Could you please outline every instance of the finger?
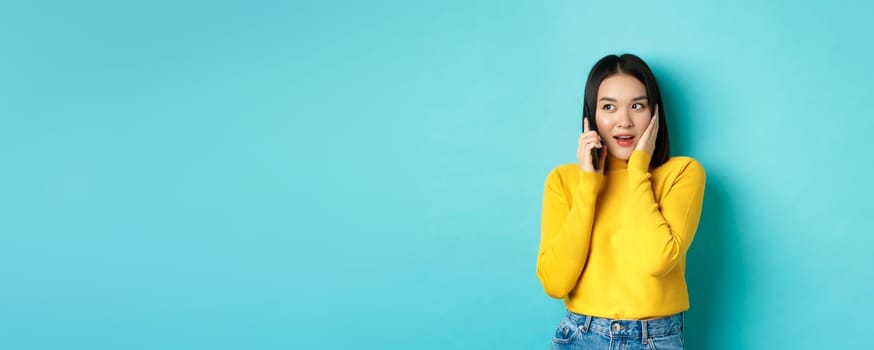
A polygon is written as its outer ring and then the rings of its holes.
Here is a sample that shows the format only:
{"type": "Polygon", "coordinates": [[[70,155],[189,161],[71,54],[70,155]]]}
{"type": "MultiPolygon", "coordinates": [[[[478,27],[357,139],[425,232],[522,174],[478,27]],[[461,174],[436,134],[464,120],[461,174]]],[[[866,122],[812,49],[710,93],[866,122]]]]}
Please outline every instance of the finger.
{"type": "Polygon", "coordinates": [[[652,116],[649,124],[644,133],[647,135],[651,135],[654,131],[652,130],[657,127],[658,120],[657,115],[657,114],[652,116]]]}
{"type": "Polygon", "coordinates": [[[652,133],[653,135],[657,133],[659,128],[659,111],[658,106],[657,104],[655,114],[653,115],[651,123],[652,127],[652,133]]]}
{"type": "Polygon", "coordinates": [[[584,136],[586,135],[582,134],[581,134],[578,140],[578,151],[581,152],[586,150],[591,147],[588,147],[589,139],[584,136]]]}
{"type": "Polygon", "coordinates": [[[588,117],[584,117],[584,133],[588,133],[590,130],[589,122],[588,117]]]}
{"type": "Polygon", "coordinates": [[[643,146],[642,150],[647,150],[648,152],[652,152],[654,147],[659,130],[659,119],[657,114],[651,118],[650,124],[645,132],[645,136],[646,142],[643,146]]]}
{"type": "Polygon", "coordinates": [[[600,141],[601,139],[600,134],[595,131],[589,131],[584,133],[581,135],[587,139],[594,139],[600,141]]]}
{"type": "Polygon", "coordinates": [[[585,134],[582,140],[584,145],[601,145],[601,138],[602,137],[597,134],[592,132],[593,133],[585,134]]]}

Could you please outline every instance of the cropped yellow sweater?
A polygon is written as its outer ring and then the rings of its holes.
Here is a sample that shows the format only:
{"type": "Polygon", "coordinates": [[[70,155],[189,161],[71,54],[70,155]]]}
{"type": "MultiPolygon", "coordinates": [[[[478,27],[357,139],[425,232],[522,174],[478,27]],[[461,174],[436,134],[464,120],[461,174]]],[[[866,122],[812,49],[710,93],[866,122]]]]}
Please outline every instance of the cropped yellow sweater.
{"type": "Polygon", "coordinates": [[[657,168],[649,169],[651,154],[636,149],[627,162],[608,155],[606,175],[582,171],[577,164],[564,164],[553,169],[546,179],[543,202],[540,245],[537,260],[537,274],[547,294],[555,298],[563,298],[567,309],[580,314],[617,319],[642,319],[669,315],[689,309],[688,293],[684,275],[686,255],[695,234],[700,216],[705,185],[705,172],[699,163],[689,157],[673,157],[657,168]]]}

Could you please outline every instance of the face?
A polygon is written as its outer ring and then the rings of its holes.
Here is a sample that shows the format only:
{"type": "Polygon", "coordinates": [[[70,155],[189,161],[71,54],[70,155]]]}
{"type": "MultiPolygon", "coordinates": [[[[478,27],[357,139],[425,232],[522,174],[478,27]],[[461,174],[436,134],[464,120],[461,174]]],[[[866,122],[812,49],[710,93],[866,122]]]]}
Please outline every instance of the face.
{"type": "Polygon", "coordinates": [[[628,160],[638,141],[648,126],[652,116],[653,110],[648,100],[645,86],[633,76],[619,73],[604,79],[600,84],[597,95],[596,119],[598,131],[606,145],[610,155],[623,160],[628,160]]]}

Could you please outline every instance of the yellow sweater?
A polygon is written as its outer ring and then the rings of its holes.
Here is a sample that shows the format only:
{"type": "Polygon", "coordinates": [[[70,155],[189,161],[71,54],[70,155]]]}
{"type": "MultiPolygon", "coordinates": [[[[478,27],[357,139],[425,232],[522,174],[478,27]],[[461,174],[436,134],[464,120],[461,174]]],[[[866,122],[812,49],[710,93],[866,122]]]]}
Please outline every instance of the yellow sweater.
{"type": "Polygon", "coordinates": [[[656,169],[649,170],[651,154],[635,149],[628,162],[608,156],[607,173],[602,175],[581,170],[577,164],[561,165],[552,170],[545,183],[540,244],[537,261],[537,274],[547,294],[555,298],[562,298],[569,311],[593,316],[617,319],[642,319],[669,315],[689,309],[688,293],[684,275],[686,255],[695,234],[700,216],[705,185],[705,172],[699,163],[689,157],[673,157],[656,169]]]}

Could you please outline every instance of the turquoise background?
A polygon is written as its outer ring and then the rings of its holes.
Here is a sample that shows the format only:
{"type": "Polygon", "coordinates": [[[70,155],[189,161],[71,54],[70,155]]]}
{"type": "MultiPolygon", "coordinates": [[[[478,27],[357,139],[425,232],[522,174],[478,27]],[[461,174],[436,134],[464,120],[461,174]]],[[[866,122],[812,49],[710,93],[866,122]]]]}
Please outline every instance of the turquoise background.
{"type": "Polygon", "coordinates": [[[544,294],[535,274],[543,180],[553,166],[574,161],[584,80],[590,66],[604,54],[634,52],[649,62],[663,86],[674,153],[695,156],[709,171],[704,213],[687,265],[692,307],[687,314],[688,349],[815,349],[866,346],[873,307],[871,210],[874,115],[871,1],[734,2],[428,1],[292,1],[8,1],[0,4],[0,312],[0,349],[546,349],[564,308],[544,294]]]}

